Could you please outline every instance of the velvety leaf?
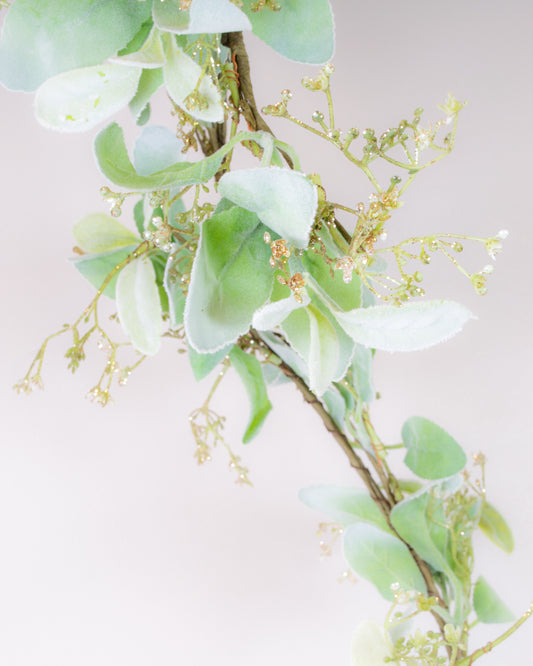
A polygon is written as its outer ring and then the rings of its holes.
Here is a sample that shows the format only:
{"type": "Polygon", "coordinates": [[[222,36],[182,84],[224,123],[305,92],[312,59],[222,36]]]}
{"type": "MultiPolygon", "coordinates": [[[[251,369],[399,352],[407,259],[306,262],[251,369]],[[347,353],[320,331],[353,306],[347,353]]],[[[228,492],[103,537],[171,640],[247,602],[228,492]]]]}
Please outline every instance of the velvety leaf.
{"type": "Polygon", "coordinates": [[[183,142],[176,137],[175,133],[162,126],[147,126],[142,131],[135,143],[133,156],[134,158],[134,167],[138,174],[142,176],[147,176],[162,170],[174,164],[183,160],[183,142]]]}
{"type": "Polygon", "coordinates": [[[6,16],[0,46],[0,81],[7,87],[14,90],[34,91],[47,79],[65,71],[98,64],[113,55],[136,35],[150,15],[150,3],[127,0],[34,0],[18,0],[12,3],[6,16]]]}
{"type": "Polygon", "coordinates": [[[181,33],[187,32],[190,18],[190,10],[181,10],[179,0],[153,0],[152,13],[155,25],[161,30],[166,32],[181,33]]]}
{"type": "Polygon", "coordinates": [[[333,57],[335,36],[332,11],[328,0],[281,0],[281,11],[275,12],[266,10],[254,12],[250,9],[249,2],[243,8],[251,21],[254,33],[280,54],[294,61],[315,64],[325,63],[333,57]]]}
{"type": "Polygon", "coordinates": [[[153,28],[139,50],[123,55],[118,55],[110,60],[112,62],[125,65],[135,65],[142,68],[150,68],[148,69],[160,68],[164,65],[166,60],[159,31],[153,28]]]}
{"type": "Polygon", "coordinates": [[[302,259],[303,267],[307,271],[318,286],[333,302],[337,307],[344,311],[350,311],[361,307],[361,283],[358,276],[354,275],[350,283],[344,283],[341,271],[334,271],[333,277],[330,272],[330,268],[323,258],[313,251],[309,250],[304,253],[302,259]]]}
{"type": "Polygon", "coordinates": [[[35,98],[35,115],[39,122],[46,127],[65,132],[78,132],[88,130],[112,116],[129,103],[136,93],[141,73],[139,68],[109,64],[67,71],[49,79],[38,88],[35,98]]]}
{"type": "Polygon", "coordinates": [[[233,32],[252,29],[251,23],[245,14],[233,3],[228,0],[194,0],[189,10],[180,10],[180,0],[154,0],[153,7],[154,18],[159,28],[165,31],[181,34],[199,34],[233,32]]]}
{"type": "Polygon", "coordinates": [[[416,590],[426,594],[426,588],[424,580],[407,547],[397,538],[372,525],[365,523],[355,523],[346,528],[344,534],[344,553],[349,565],[355,572],[375,585],[378,590],[385,599],[392,601],[395,596],[390,586],[396,582],[404,590],[416,590]]]}
{"type": "Polygon", "coordinates": [[[309,383],[307,366],[299,354],[290,346],[284,342],[275,334],[269,331],[261,331],[261,337],[276,354],[299,376],[305,379],[307,383],[309,383]]]}
{"type": "Polygon", "coordinates": [[[152,96],[163,84],[163,73],[162,68],[158,69],[143,69],[139,81],[137,92],[129,104],[130,111],[139,124],[143,124],[141,121],[141,114],[147,110],[148,103],[152,96]]]}
{"type": "MultiPolygon", "coordinates": [[[[96,289],[100,288],[104,281],[114,268],[124,260],[134,251],[138,243],[119,250],[98,254],[84,255],[70,259],[79,271],[96,289]]],[[[118,275],[118,272],[110,281],[102,292],[107,296],[115,299],[115,287],[118,275]]]]}
{"type": "Polygon", "coordinates": [[[236,206],[222,213],[216,214],[202,223],[200,240],[192,271],[185,313],[185,329],[190,345],[200,352],[214,352],[248,331],[255,311],[264,304],[270,294],[275,274],[269,264],[270,249],[264,242],[263,237],[265,229],[255,214],[236,206]]]}
{"type": "Polygon", "coordinates": [[[161,304],[156,279],[155,271],[151,261],[144,256],[133,260],[122,269],[117,280],[116,289],[116,301],[119,318],[122,328],[136,349],[143,354],[154,355],[159,351],[161,345],[162,325],[162,315],[161,304]]]}
{"type": "Polygon", "coordinates": [[[240,206],[256,213],[263,223],[282,238],[298,247],[306,247],[309,239],[309,235],[316,213],[318,200],[316,187],[301,173],[275,167],[230,171],[223,175],[219,182],[219,192],[225,197],[240,206]]]}
{"type": "Polygon", "coordinates": [[[168,36],[164,43],[165,48],[166,62],[163,67],[163,74],[167,92],[175,103],[196,119],[206,122],[221,122],[224,118],[224,111],[220,94],[217,88],[211,79],[194,60],[177,47],[174,37],[168,36]],[[194,103],[192,98],[193,93],[201,98],[201,102],[194,103]]]}
{"type": "Polygon", "coordinates": [[[506,552],[511,553],[514,548],[514,539],[511,530],[503,517],[491,503],[484,502],[479,523],[479,527],[490,540],[506,552]]]}
{"type": "Polygon", "coordinates": [[[97,134],[95,141],[95,153],[100,171],[114,184],[129,190],[142,191],[152,191],[174,187],[179,188],[194,184],[207,182],[216,174],[226,154],[231,150],[241,141],[250,140],[261,142],[264,134],[260,132],[241,132],[212,155],[197,162],[179,162],[147,177],[137,173],[130,160],[124,140],[122,128],[116,123],[112,123],[97,134]]]}
{"type": "Polygon", "coordinates": [[[287,298],[269,303],[263,306],[255,312],[252,320],[252,324],[254,328],[261,331],[274,329],[278,326],[295,310],[308,304],[310,300],[307,294],[302,294],[302,303],[298,303],[292,294],[287,298]]]}
{"type": "Polygon", "coordinates": [[[390,649],[385,636],[384,628],[371,619],[367,619],[358,625],[353,635],[352,640],[351,666],[384,666],[390,662],[385,662],[385,657],[391,657],[390,649]]]}
{"type": "Polygon", "coordinates": [[[479,620],[484,623],[503,623],[515,621],[515,616],[504,603],[485,579],[480,576],[475,583],[473,598],[474,609],[479,620]]]}
{"type": "Polygon", "coordinates": [[[262,372],[260,362],[253,356],[245,352],[235,345],[229,353],[232,365],[237,372],[244,386],[248,396],[250,404],[250,418],[243,437],[243,443],[248,443],[257,435],[272,406],[268,398],[265,381],[262,372]]]}
{"type": "Polygon", "coordinates": [[[330,485],[316,485],[300,490],[298,495],[300,500],[310,508],[324,513],[328,518],[344,526],[359,522],[369,523],[385,531],[390,533],[390,529],[383,515],[376,504],[370,497],[367,492],[359,489],[341,487],[330,485]]]}
{"type": "Polygon", "coordinates": [[[107,214],[96,213],[88,215],[81,219],[73,228],[73,235],[78,247],[85,252],[94,254],[108,252],[120,247],[129,246],[133,243],[141,244],[141,239],[114,218],[107,214]]]}
{"type": "Polygon", "coordinates": [[[400,351],[417,351],[445,341],[460,331],[464,324],[473,316],[466,308],[457,303],[442,301],[428,301],[424,302],[409,302],[399,307],[388,305],[375,306],[353,310],[349,312],[336,312],[335,316],[346,332],[357,342],[366,346],[391,352],[400,351]]]}
{"type": "Polygon", "coordinates": [[[196,381],[200,381],[210,374],[222,361],[229,353],[233,346],[231,344],[214,353],[199,353],[189,345],[188,348],[188,356],[192,371],[196,381]]]}
{"type": "Polygon", "coordinates": [[[402,438],[407,449],[407,453],[404,461],[407,467],[418,476],[425,479],[439,479],[454,475],[463,469],[466,463],[466,456],[463,450],[455,440],[441,427],[427,419],[420,417],[412,417],[405,422],[402,431],[402,438]]]}
{"type": "Polygon", "coordinates": [[[371,348],[356,344],[353,359],[353,371],[354,387],[361,400],[368,403],[375,399],[375,390],[373,385],[372,376],[373,364],[372,366],[373,356],[371,348]]]}
{"type": "Polygon", "coordinates": [[[169,306],[170,329],[175,330],[183,323],[185,303],[185,295],[182,288],[181,279],[181,274],[176,268],[181,257],[181,253],[175,249],[173,249],[166,262],[163,280],[163,286],[167,295],[169,306]]]}

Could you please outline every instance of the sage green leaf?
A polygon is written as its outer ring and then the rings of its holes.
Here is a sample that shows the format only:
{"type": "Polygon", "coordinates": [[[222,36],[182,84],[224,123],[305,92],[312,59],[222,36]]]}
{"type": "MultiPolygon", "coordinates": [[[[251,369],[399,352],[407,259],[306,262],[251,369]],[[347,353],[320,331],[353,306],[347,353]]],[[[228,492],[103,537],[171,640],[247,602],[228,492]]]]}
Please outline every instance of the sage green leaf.
{"type": "Polygon", "coordinates": [[[261,332],[261,337],[268,345],[282,360],[288,366],[299,376],[303,378],[309,384],[308,375],[308,370],[305,363],[299,354],[288,344],[281,338],[274,333],[267,331],[261,332]]]}
{"type": "Polygon", "coordinates": [[[216,352],[201,354],[188,345],[188,356],[192,371],[196,381],[199,381],[206,377],[214,368],[218,366],[221,362],[229,353],[233,345],[231,344],[216,352]]]}
{"type": "Polygon", "coordinates": [[[31,0],[17,0],[11,4],[5,20],[0,47],[0,80],[8,89],[30,91],[36,90],[46,79],[65,71],[98,64],[121,49],[136,35],[150,15],[150,3],[127,0],[31,0]]]}
{"type": "Polygon", "coordinates": [[[252,29],[251,23],[245,14],[233,3],[228,0],[194,0],[189,10],[180,10],[180,0],[154,0],[153,7],[154,19],[161,30],[181,34],[197,34],[233,32],[252,29]]]}
{"type": "Polygon", "coordinates": [[[390,650],[389,644],[386,639],[384,628],[371,619],[367,619],[358,625],[352,637],[351,666],[384,666],[386,663],[384,659],[392,657],[390,650]]]}
{"type": "Polygon", "coordinates": [[[262,168],[231,171],[223,175],[219,182],[219,192],[224,196],[240,206],[256,213],[264,224],[288,242],[298,247],[307,247],[309,236],[316,212],[318,200],[316,187],[301,173],[275,167],[262,168]]]}
{"type": "Polygon", "coordinates": [[[302,293],[302,303],[297,301],[292,294],[287,298],[266,304],[257,310],[254,314],[252,321],[252,326],[256,329],[261,331],[274,329],[278,326],[295,310],[310,303],[310,298],[306,293],[302,293]]]}
{"type": "Polygon", "coordinates": [[[190,11],[180,9],[180,4],[179,0],[153,0],[152,7],[152,14],[155,25],[161,30],[167,32],[179,33],[179,34],[187,32],[190,18],[190,11]]]}
{"type": "Polygon", "coordinates": [[[193,117],[204,122],[222,122],[224,114],[220,92],[209,76],[196,62],[177,46],[175,39],[169,35],[165,42],[165,49],[166,61],[163,67],[163,74],[167,92],[175,103],[193,117]]]}
{"type": "Polygon", "coordinates": [[[146,113],[147,107],[149,111],[148,103],[152,96],[163,84],[163,73],[162,68],[158,69],[143,69],[139,81],[137,92],[129,104],[130,111],[136,120],[138,124],[143,124],[141,121],[141,114],[146,113]]]}
{"type": "Polygon", "coordinates": [[[250,403],[250,418],[243,437],[243,443],[248,443],[256,436],[265,420],[272,407],[267,395],[267,391],[260,363],[255,357],[245,352],[235,345],[229,354],[232,365],[237,372],[246,390],[250,403]]]}
{"type": "Polygon", "coordinates": [[[162,67],[166,61],[160,34],[158,30],[153,28],[149,34],[147,39],[139,50],[123,55],[118,55],[110,59],[110,62],[125,65],[134,65],[143,68],[153,69],[162,67]]]}
{"type": "Polygon", "coordinates": [[[153,21],[151,15],[141,26],[139,30],[127,44],[117,52],[117,56],[122,56],[134,53],[140,50],[149,38],[153,28],[153,21]]]}
{"type": "Polygon", "coordinates": [[[134,162],[134,167],[137,173],[144,177],[162,170],[174,164],[183,160],[183,142],[178,139],[175,134],[165,127],[161,126],[147,126],[142,131],[135,143],[133,154],[134,162]]]}
{"type": "Polygon", "coordinates": [[[133,260],[122,269],[116,282],[116,301],[119,318],[122,328],[136,349],[143,354],[154,355],[159,351],[161,344],[162,327],[163,323],[161,305],[154,267],[149,259],[143,256],[133,260]]]}
{"type": "Polygon", "coordinates": [[[312,64],[323,64],[333,57],[335,41],[333,15],[328,0],[281,0],[281,10],[277,12],[267,10],[255,12],[251,10],[249,3],[245,3],[243,10],[249,17],[255,34],[280,54],[294,61],[312,64]]]}
{"type": "Polygon", "coordinates": [[[215,352],[248,331],[255,311],[269,298],[275,274],[269,264],[270,249],[263,239],[265,228],[253,213],[236,206],[224,212],[216,214],[202,223],[199,245],[193,266],[185,311],[185,329],[190,345],[200,352],[215,352]]]}
{"type": "Polygon", "coordinates": [[[346,332],[357,342],[366,346],[391,352],[400,351],[417,351],[445,341],[460,331],[472,315],[464,306],[453,302],[441,301],[427,301],[425,302],[409,302],[399,307],[388,305],[375,306],[353,310],[349,312],[336,312],[335,316],[346,332]]]}
{"type": "Polygon", "coordinates": [[[173,248],[167,259],[163,279],[163,285],[168,299],[169,307],[170,328],[173,330],[177,329],[183,322],[185,302],[185,295],[182,286],[181,279],[182,275],[179,269],[179,263],[183,256],[188,251],[184,248],[181,252],[175,248],[173,248]]]}
{"type": "Polygon", "coordinates": [[[212,155],[197,162],[179,162],[147,177],[137,173],[129,158],[124,139],[122,128],[116,123],[112,123],[96,135],[94,147],[98,165],[102,173],[114,184],[129,190],[142,191],[151,191],[173,187],[180,188],[193,184],[204,183],[211,179],[217,172],[226,154],[234,148],[241,141],[252,140],[259,143],[263,141],[263,132],[242,132],[237,135],[212,155]]]}
{"type": "Polygon", "coordinates": [[[451,476],[461,471],[464,467],[467,460],[464,451],[454,439],[441,427],[429,420],[422,417],[411,417],[404,424],[402,428],[402,438],[407,450],[404,461],[407,467],[418,476],[425,479],[439,479],[451,476]]]}
{"type": "Polygon", "coordinates": [[[367,492],[359,489],[326,485],[316,485],[300,490],[298,495],[300,500],[310,508],[324,513],[328,518],[344,526],[359,522],[369,523],[389,533],[391,531],[382,513],[375,502],[371,499],[367,492]]]}
{"type": "Polygon", "coordinates": [[[66,132],[78,132],[90,129],[113,115],[129,103],[136,93],[141,73],[140,68],[109,64],[73,70],[59,74],[49,79],[38,88],[35,98],[35,114],[38,121],[45,127],[66,132]]]}
{"type": "Polygon", "coordinates": [[[129,246],[133,243],[141,244],[141,240],[131,231],[111,216],[107,214],[96,213],[88,215],[83,218],[74,226],[73,231],[74,238],[78,247],[85,252],[94,254],[108,252],[120,247],[129,246]]]}
{"type": "Polygon", "coordinates": [[[484,577],[480,576],[477,580],[474,587],[473,600],[474,609],[479,620],[484,623],[503,623],[515,621],[515,616],[507,606],[500,598],[484,577]]]}
{"type": "Polygon", "coordinates": [[[344,283],[341,272],[335,270],[332,277],[329,266],[322,257],[312,250],[307,250],[302,257],[303,266],[323,292],[333,301],[337,307],[344,311],[350,311],[355,309],[361,307],[361,283],[358,275],[353,275],[352,279],[350,283],[344,283]]]}
{"type": "MultiPolygon", "coordinates": [[[[135,250],[138,245],[137,243],[121,249],[99,254],[84,255],[70,259],[79,272],[97,289],[101,289],[100,288],[110,273],[135,250]]],[[[118,275],[117,272],[111,279],[102,293],[111,298],[115,298],[115,287],[118,275]]]]}
{"type": "Polygon", "coordinates": [[[373,355],[371,348],[356,344],[353,357],[353,362],[352,366],[353,372],[354,387],[361,400],[368,403],[375,399],[375,391],[372,379],[372,368],[373,355]]]}
{"type": "Polygon", "coordinates": [[[510,528],[503,517],[491,503],[484,502],[479,523],[479,527],[486,536],[496,545],[508,553],[512,552],[514,548],[514,539],[510,528]]]}
{"type": "Polygon", "coordinates": [[[397,538],[372,525],[365,523],[356,523],[348,526],[344,533],[344,554],[349,565],[359,575],[373,583],[384,598],[390,601],[395,597],[390,585],[397,584],[404,590],[415,590],[423,593],[427,592],[424,580],[407,547],[397,538]]]}

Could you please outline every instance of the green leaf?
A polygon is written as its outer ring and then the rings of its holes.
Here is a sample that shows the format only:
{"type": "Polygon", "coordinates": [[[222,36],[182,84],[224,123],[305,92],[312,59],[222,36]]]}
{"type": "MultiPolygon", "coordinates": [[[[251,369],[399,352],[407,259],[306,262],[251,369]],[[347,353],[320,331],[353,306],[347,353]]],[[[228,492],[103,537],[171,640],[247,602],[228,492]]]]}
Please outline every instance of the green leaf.
{"type": "Polygon", "coordinates": [[[182,288],[181,279],[182,276],[179,270],[179,264],[187,250],[180,251],[173,249],[167,260],[163,280],[163,286],[168,298],[169,306],[170,328],[173,330],[177,329],[183,322],[185,303],[185,295],[182,288]]]}
{"type": "Polygon", "coordinates": [[[334,302],[337,307],[344,311],[350,311],[361,307],[361,283],[358,276],[354,275],[350,283],[344,283],[341,272],[336,270],[332,277],[329,266],[322,257],[312,250],[307,250],[302,257],[303,266],[323,292],[334,302]]]}
{"type": "Polygon", "coordinates": [[[162,68],[158,69],[143,69],[139,81],[137,92],[129,104],[130,111],[138,123],[143,124],[141,120],[141,114],[147,110],[148,103],[152,96],[163,84],[163,73],[162,68]]]}
{"type": "Polygon", "coordinates": [[[390,586],[396,583],[404,590],[415,590],[423,593],[427,592],[424,580],[407,547],[397,538],[372,525],[365,523],[357,523],[348,526],[344,533],[344,553],[349,565],[355,572],[375,585],[378,590],[385,599],[392,601],[395,596],[390,586]]]}
{"type": "Polygon", "coordinates": [[[368,403],[374,400],[375,396],[375,391],[372,379],[372,368],[373,354],[370,348],[356,344],[355,347],[352,366],[353,372],[353,384],[357,394],[362,401],[368,403]]]}
{"type": "Polygon", "coordinates": [[[144,256],[133,260],[122,269],[117,280],[116,289],[116,299],[119,318],[122,327],[136,349],[143,354],[154,355],[159,351],[161,345],[162,325],[162,315],[161,306],[155,271],[151,261],[144,256]]]}
{"type": "Polygon", "coordinates": [[[508,553],[512,552],[514,548],[514,539],[510,528],[503,517],[492,504],[485,501],[483,505],[479,523],[479,527],[486,536],[496,545],[508,553]]]}
{"type": "MultiPolygon", "coordinates": [[[[96,289],[100,288],[104,281],[114,268],[129,256],[137,247],[138,243],[119,250],[99,254],[85,255],[71,259],[72,262],[79,271],[96,289]]],[[[103,293],[111,298],[115,298],[115,287],[118,275],[118,272],[110,281],[107,285],[103,293]]]]}
{"type": "Polygon", "coordinates": [[[164,44],[165,48],[166,61],[163,67],[163,74],[167,92],[175,103],[193,117],[204,122],[222,122],[224,118],[224,111],[220,93],[208,74],[197,63],[178,47],[174,38],[169,35],[164,44]],[[192,95],[197,95],[200,101],[194,103],[192,95]]]}
{"type": "Polygon", "coordinates": [[[412,417],[404,423],[402,430],[402,438],[408,452],[404,460],[407,467],[418,476],[425,479],[439,479],[454,475],[463,469],[466,463],[466,456],[463,450],[455,440],[441,427],[429,420],[421,417],[412,417]]]}
{"type": "Polygon", "coordinates": [[[162,126],[147,126],[142,131],[135,143],[133,156],[134,160],[134,166],[138,174],[143,176],[147,176],[162,170],[174,164],[183,160],[183,142],[176,137],[175,133],[162,126]]]}
{"type": "Polygon", "coordinates": [[[190,345],[200,352],[215,352],[248,331],[255,311],[264,304],[270,294],[275,274],[269,264],[270,249],[263,239],[265,228],[253,213],[236,206],[224,212],[216,214],[202,223],[199,245],[193,266],[185,311],[185,329],[190,345]]]}
{"type": "Polygon", "coordinates": [[[224,358],[228,355],[233,345],[229,345],[214,353],[210,353],[200,354],[189,345],[188,348],[188,356],[192,371],[196,381],[199,381],[206,377],[215,367],[219,365],[224,358]]]}
{"type": "Polygon", "coordinates": [[[142,68],[150,68],[148,69],[160,68],[164,65],[166,60],[161,39],[161,35],[157,29],[153,28],[139,49],[124,55],[118,55],[111,59],[112,62],[124,65],[135,65],[142,68]]]}
{"type": "Polygon", "coordinates": [[[261,332],[261,337],[276,354],[299,376],[303,378],[309,384],[308,375],[308,370],[305,363],[301,357],[290,345],[286,343],[278,336],[268,331],[261,332]]]}
{"type": "Polygon", "coordinates": [[[154,20],[161,30],[181,34],[199,34],[233,32],[252,29],[251,23],[245,14],[234,4],[228,0],[194,0],[189,10],[180,10],[180,0],[154,0],[153,9],[154,20]]]}
{"type": "Polygon", "coordinates": [[[302,294],[302,303],[298,303],[292,294],[287,298],[268,303],[260,308],[255,312],[252,320],[252,324],[255,329],[262,331],[274,329],[278,326],[295,310],[308,304],[310,300],[307,294],[302,294]]]}
{"type": "Polygon", "coordinates": [[[254,12],[250,9],[249,3],[245,3],[243,10],[249,17],[255,34],[280,54],[294,61],[315,64],[323,64],[333,57],[335,40],[333,18],[332,11],[328,0],[281,0],[282,9],[277,12],[266,10],[254,12]]]}
{"type": "Polygon", "coordinates": [[[427,301],[425,302],[408,302],[400,307],[389,305],[375,306],[353,310],[349,312],[336,312],[335,316],[346,332],[357,342],[366,346],[391,352],[400,351],[417,351],[445,341],[460,331],[472,315],[465,307],[457,303],[444,301],[427,301]]]}
{"type": "Polygon", "coordinates": [[[83,218],[74,226],[73,231],[74,238],[79,248],[85,252],[93,254],[108,252],[117,248],[126,246],[130,246],[134,243],[140,244],[141,240],[136,235],[115,219],[107,214],[96,213],[88,215],[83,218]]]}
{"type": "Polygon", "coordinates": [[[310,231],[314,221],[318,200],[316,187],[301,173],[275,167],[262,168],[241,170],[227,172],[219,181],[219,192],[225,197],[240,206],[256,213],[264,224],[288,242],[298,247],[307,247],[310,231]]]}
{"type": "Polygon", "coordinates": [[[354,632],[352,640],[351,666],[383,666],[387,663],[384,658],[391,657],[390,648],[385,636],[384,628],[371,619],[367,619],[358,625],[354,632]]]}
{"type": "Polygon", "coordinates": [[[243,443],[248,443],[256,436],[265,420],[272,407],[267,395],[267,391],[260,363],[255,357],[245,352],[235,345],[230,352],[230,358],[232,365],[238,373],[247,393],[250,403],[250,418],[243,437],[243,443]]]}
{"type": "Polygon", "coordinates": [[[504,603],[485,579],[480,576],[475,583],[473,598],[474,609],[479,620],[484,623],[503,623],[515,621],[515,616],[504,603]]]}
{"type": "Polygon", "coordinates": [[[137,173],[129,158],[124,139],[122,128],[116,123],[112,123],[97,134],[95,141],[95,153],[100,171],[114,184],[129,190],[142,191],[152,191],[174,187],[180,188],[193,184],[204,183],[211,179],[217,172],[226,154],[234,148],[240,141],[251,140],[259,143],[263,141],[264,132],[242,132],[237,135],[212,155],[195,163],[185,162],[179,162],[147,177],[137,173]]]}
{"type": "Polygon", "coordinates": [[[9,89],[16,90],[33,91],[47,79],[65,71],[98,64],[113,55],[136,35],[150,15],[150,3],[126,0],[26,0],[17,0],[11,4],[5,20],[0,47],[0,81],[9,89]]]}
{"type": "Polygon", "coordinates": [[[129,103],[136,93],[141,73],[140,68],[108,64],[69,71],[54,76],[40,86],[35,97],[35,114],[38,121],[45,127],[66,132],[78,132],[88,130],[107,119],[129,103]]]}
{"type": "Polygon", "coordinates": [[[359,522],[369,523],[389,533],[391,531],[383,515],[376,504],[365,491],[353,488],[348,488],[329,485],[316,485],[300,490],[298,495],[300,500],[310,508],[324,513],[328,518],[344,526],[359,522]]]}

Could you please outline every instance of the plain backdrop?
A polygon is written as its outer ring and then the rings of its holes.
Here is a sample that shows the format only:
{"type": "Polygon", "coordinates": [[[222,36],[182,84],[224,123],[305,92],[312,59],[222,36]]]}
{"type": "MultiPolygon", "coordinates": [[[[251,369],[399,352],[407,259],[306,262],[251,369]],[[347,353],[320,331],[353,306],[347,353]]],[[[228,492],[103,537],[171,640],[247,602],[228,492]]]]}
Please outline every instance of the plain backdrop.
{"type": "MultiPolygon", "coordinates": [[[[106,359],[94,344],[80,373],[70,376],[64,357],[68,342],[60,338],[50,345],[43,372],[46,390],[23,398],[12,391],[44,337],[78,316],[93,292],[71,265],[71,226],[86,213],[107,210],[97,191],[106,183],[95,167],[91,147],[94,134],[65,136],[42,129],[32,117],[32,96],[0,90],[0,187],[2,222],[1,300],[0,589],[0,663],[10,666],[172,666],[248,666],[349,664],[350,633],[368,615],[381,619],[388,607],[367,582],[337,583],[345,567],[338,546],[332,559],[321,562],[316,530],[320,517],[298,502],[298,489],[315,483],[360,484],[318,420],[290,385],[271,390],[274,409],[257,439],[244,448],[239,442],[248,417],[245,393],[232,373],[225,380],[213,406],[227,417],[225,435],[249,469],[254,488],[235,486],[225,450],[218,450],[209,466],[197,467],[187,417],[208,393],[212,378],[197,384],[173,340],[133,374],[127,387],[114,389],[115,405],[102,409],[84,399],[106,359]]],[[[391,222],[391,239],[446,230],[488,236],[503,228],[511,231],[485,297],[477,297],[466,280],[443,260],[426,271],[428,297],[458,299],[479,317],[447,344],[416,354],[376,355],[375,382],[382,397],[371,409],[379,431],[387,443],[398,442],[403,421],[414,414],[428,417],[448,429],[470,455],[482,450],[487,457],[488,498],[508,519],[516,538],[516,552],[506,556],[481,535],[476,540],[476,571],[486,577],[518,616],[533,600],[531,466],[532,462],[531,221],[532,6],[529,2],[394,0],[335,2],[337,41],[333,84],[339,127],[375,127],[379,133],[424,105],[427,123],[441,116],[436,107],[450,92],[470,102],[462,114],[455,152],[420,177],[405,195],[406,204],[391,222]]],[[[296,145],[306,172],[320,172],[330,199],[352,206],[369,195],[363,175],[343,164],[331,148],[284,121],[272,123],[281,138],[296,145]]],[[[293,90],[293,111],[307,120],[324,102],[298,84],[317,69],[285,61],[253,36],[247,36],[259,105],[277,102],[281,88],[293,90]]],[[[531,663],[532,622],[482,662],[488,666],[531,663]]],[[[160,95],[153,121],[173,127],[166,99],[160,95]]],[[[490,261],[481,251],[464,255],[469,269],[480,268],[490,261]]],[[[476,629],[472,646],[497,635],[503,626],[476,629]]]]}

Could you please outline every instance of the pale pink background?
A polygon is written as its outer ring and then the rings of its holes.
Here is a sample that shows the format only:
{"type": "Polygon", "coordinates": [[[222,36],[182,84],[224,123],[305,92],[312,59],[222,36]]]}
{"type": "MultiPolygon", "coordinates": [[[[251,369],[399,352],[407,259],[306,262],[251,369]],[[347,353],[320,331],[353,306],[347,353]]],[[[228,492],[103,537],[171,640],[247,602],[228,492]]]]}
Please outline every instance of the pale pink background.
{"type": "MultiPolygon", "coordinates": [[[[127,388],[115,389],[115,406],[102,410],[82,398],[96,379],[103,357],[94,347],[79,374],[71,378],[63,358],[67,341],[52,343],[44,369],[46,392],[18,398],[9,387],[21,377],[42,339],[65,321],[72,321],[91,297],[91,289],[67,262],[73,243],[69,229],[86,213],[105,210],[97,192],[103,183],[91,156],[92,135],[66,136],[43,130],[32,117],[32,97],[0,90],[0,181],[4,235],[0,287],[2,302],[2,406],[0,463],[0,663],[12,666],[169,666],[174,664],[244,666],[349,664],[350,631],[369,614],[381,619],[387,607],[366,582],[337,584],[344,567],[340,555],[323,565],[319,560],[316,527],[320,517],[298,503],[297,489],[317,482],[359,484],[320,423],[291,386],[271,390],[275,408],[258,439],[244,449],[239,442],[247,417],[246,397],[234,376],[227,377],[215,405],[227,418],[226,436],[251,470],[254,489],[235,487],[224,450],[219,450],[210,466],[196,467],[186,415],[203,401],[212,380],[195,385],[185,357],[177,355],[172,341],[133,375],[127,388]]],[[[533,598],[530,472],[532,460],[531,381],[531,183],[532,45],[533,10],[529,2],[381,0],[370,2],[336,2],[338,46],[335,61],[339,125],[385,129],[422,104],[430,121],[439,118],[435,106],[451,91],[470,102],[462,116],[455,154],[418,179],[405,198],[407,203],[394,220],[399,236],[451,229],[486,236],[506,227],[511,232],[485,298],[477,298],[467,283],[442,261],[431,267],[426,284],[432,297],[456,298],[478,315],[459,337],[436,349],[413,355],[377,355],[374,379],[383,399],[372,408],[380,432],[388,442],[397,442],[402,422],[411,415],[424,415],[448,429],[471,455],[481,449],[488,456],[488,497],[508,518],[516,536],[516,552],[509,557],[479,536],[476,565],[519,615],[533,598]]],[[[259,104],[275,102],[282,87],[295,92],[294,110],[308,118],[319,100],[299,87],[299,78],[316,70],[284,61],[253,37],[249,39],[259,104]]],[[[275,123],[281,137],[296,144],[306,171],[321,171],[330,198],[352,205],[369,193],[358,172],[340,173],[342,164],[332,150],[286,124],[275,123]]],[[[530,662],[532,623],[481,662],[488,665],[530,662]]],[[[162,123],[169,117],[163,97],[154,119],[162,123]]],[[[501,628],[479,629],[479,641],[494,636],[501,628]]],[[[479,252],[469,266],[483,266],[489,260],[479,252]]]]}

